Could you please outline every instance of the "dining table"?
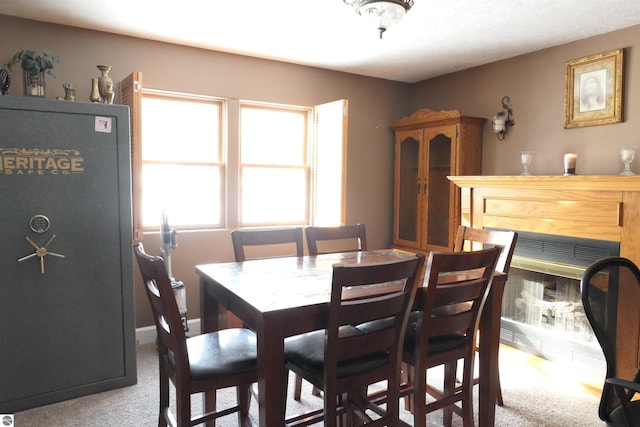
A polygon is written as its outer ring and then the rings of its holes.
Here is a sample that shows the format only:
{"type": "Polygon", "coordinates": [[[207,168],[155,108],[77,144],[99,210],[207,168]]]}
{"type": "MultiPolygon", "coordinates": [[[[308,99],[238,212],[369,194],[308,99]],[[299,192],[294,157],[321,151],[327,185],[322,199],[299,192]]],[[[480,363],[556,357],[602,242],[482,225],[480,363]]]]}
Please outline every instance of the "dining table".
{"type": "MultiPolygon", "coordinates": [[[[384,262],[415,256],[412,252],[399,249],[376,250],[325,254],[314,256],[254,259],[242,262],[214,263],[195,266],[200,283],[201,333],[219,330],[234,326],[228,313],[232,313],[256,333],[258,358],[257,363],[259,422],[260,427],[277,427],[285,425],[287,375],[285,367],[284,342],[286,337],[326,328],[330,296],[332,268],[334,264],[360,264],[384,262]]],[[[479,378],[479,427],[489,427],[494,425],[497,384],[492,379],[497,376],[491,375],[498,367],[498,356],[501,301],[506,275],[496,272],[480,323],[479,378]]],[[[420,304],[422,292],[417,292],[415,301],[416,307],[420,304]]],[[[211,410],[208,401],[205,396],[205,410],[211,410]]]]}

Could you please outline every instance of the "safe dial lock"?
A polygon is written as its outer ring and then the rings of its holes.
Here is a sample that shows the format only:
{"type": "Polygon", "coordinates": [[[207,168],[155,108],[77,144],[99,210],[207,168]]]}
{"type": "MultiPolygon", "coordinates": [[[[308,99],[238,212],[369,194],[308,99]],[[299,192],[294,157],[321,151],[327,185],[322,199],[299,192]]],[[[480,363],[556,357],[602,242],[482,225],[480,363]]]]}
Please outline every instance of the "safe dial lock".
{"type": "Polygon", "coordinates": [[[39,234],[48,231],[50,227],[50,220],[44,215],[39,214],[33,216],[29,221],[29,226],[32,231],[39,234]]]}
{"type": "Polygon", "coordinates": [[[40,270],[41,274],[45,274],[44,261],[44,257],[49,255],[61,258],[65,258],[65,256],[60,254],[48,251],[47,247],[54,239],[57,236],[54,234],[49,238],[43,246],[40,246],[33,241],[30,237],[26,236],[27,242],[35,248],[35,252],[25,256],[18,259],[18,263],[37,256],[40,258],[40,270]]]}

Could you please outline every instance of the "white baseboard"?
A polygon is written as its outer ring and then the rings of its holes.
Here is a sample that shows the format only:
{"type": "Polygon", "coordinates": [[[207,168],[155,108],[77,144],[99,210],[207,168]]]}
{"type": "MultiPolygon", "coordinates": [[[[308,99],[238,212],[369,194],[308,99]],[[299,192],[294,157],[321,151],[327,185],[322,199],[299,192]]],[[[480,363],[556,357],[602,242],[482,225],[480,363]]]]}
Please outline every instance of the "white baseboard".
{"type": "MultiPolygon", "coordinates": [[[[147,326],[147,327],[136,328],[136,344],[138,345],[152,343],[156,342],[156,330],[155,326],[147,326]]],[[[196,319],[192,319],[188,320],[189,331],[189,335],[200,335],[200,318],[196,319]]]]}

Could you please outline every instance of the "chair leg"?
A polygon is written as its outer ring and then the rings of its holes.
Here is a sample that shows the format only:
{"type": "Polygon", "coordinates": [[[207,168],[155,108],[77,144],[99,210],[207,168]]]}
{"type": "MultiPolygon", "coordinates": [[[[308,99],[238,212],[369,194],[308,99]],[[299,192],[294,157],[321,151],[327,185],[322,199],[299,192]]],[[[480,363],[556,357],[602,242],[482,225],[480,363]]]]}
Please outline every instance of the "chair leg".
{"type": "Polygon", "coordinates": [[[462,360],[464,364],[462,390],[462,407],[463,427],[474,427],[473,401],[473,390],[474,386],[473,377],[473,355],[462,360]]]}
{"type": "Polygon", "coordinates": [[[497,370],[496,373],[497,394],[496,396],[497,404],[499,406],[504,406],[504,403],[502,393],[500,378],[499,370],[497,370]]]}
{"type": "Polygon", "coordinates": [[[245,384],[239,384],[236,388],[238,407],[239,407],[238,416],[238,424],[240,427],[250,425],[248,421],[249,417],[249,412],[252,392],[251,389],[251,384],[243,385],[245,384]]]}
{"type": "MultiPolygon", "coordinates": [[[[299,401],[301,400],[302,381],[303,381],[302,377],[296,373],[295,377],[294,392],[294,400],[299,401]]],[[[313,386],[312,391],[312,395],[317,397],[321,397],[321,390],[315,386],[313,386]]]]}
{"type": "Polygon", "coordinates": [[[409,374],[413,373],[414,390],[412,394],[413,400],[414,427],[426,427],[426,369],[419,364],[416,366],[409,370],[409,374]]]}
{"type": "MultiPolygon", "coordinates": [[[[443,392],[444,396],[449,396],[455,393],[456,385],[457,361],[456,362],[446,363],[444,366],[444,371],[443,392]]],[[[452,421],[453,411],[450,406],[443,407],[443,427],[452,427],[452,421]]]]}
{"type": "MultiPolygon", "coordinates": [[[[217,410],[217,391],[211,391],[203,394],[203,413],[213,412],[217,410]]],[[[215,417],[214,419],[208,421],[203,425],[206,427],[215,427],[216,423],[215,417]]],[[[182,426],[179,422],[177,426],[182,426]]]]}
{"type": "MultiPolygon", "coordinates": [[[[409,387],[414,386],[414,377],[412,368],[408,364],[403,362],[401,366],[402,366],[401,373],[401,382],[409,387]]],[[[404,409],[412,413],[414,412],[414,405],[413,392],[404,397],[404,409]]]]}
{"type": "MultiPolygon", "coordinates": [[[[176,390],[176,417],[178,426],[189,426],[191,418],[191,397],[189,391],[178,390],[184,388],[177,385],[176,390]]],[[[211,422],[207,423],[207,427],[215,427],[215,424],[210,424],[211,422]]],[[[211,394],[216,394],[214,393],[208,393],[211,394]]]]}
{"type": "Polygon", "coordinates": [[[302,378],[299,374],[295,374],[294,395],[294,400],[299,401],[301,400],[302,378]]]}
{"type": "Polygon", "coordinates": [[[317,397],[321,397],[322,391],[318,387],[314,386],[313,385],[312,391],[312,395],[317,397]]]}
{"type": "Polygon", "coordinates": [[[160,361],[159,374],[159,408],[158,427],[167,427],[167,421],[165,417],[165,413],[169,410],[169,379],[167,375],[162,366],[162,361],[160,361]]]}

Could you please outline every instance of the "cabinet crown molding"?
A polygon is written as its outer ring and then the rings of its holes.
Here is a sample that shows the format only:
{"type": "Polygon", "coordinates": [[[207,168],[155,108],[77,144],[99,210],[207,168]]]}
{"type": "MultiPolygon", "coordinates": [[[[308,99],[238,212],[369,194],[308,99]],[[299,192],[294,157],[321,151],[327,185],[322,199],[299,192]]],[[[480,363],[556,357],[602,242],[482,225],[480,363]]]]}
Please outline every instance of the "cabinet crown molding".
{"type": "Polygon", "coordinates": [[[473,121],[484,122],[485,118],[469,117],[462,116],[458,110],[446,110],[434,111],[426,108],[418,110],[410,116],[404,117],[396,120],[391,124],[391,128],[396,129],[420,127],[426,124],[433,125],[440,124],[440,123],[444,124],[452,122],[473,121]]]}

